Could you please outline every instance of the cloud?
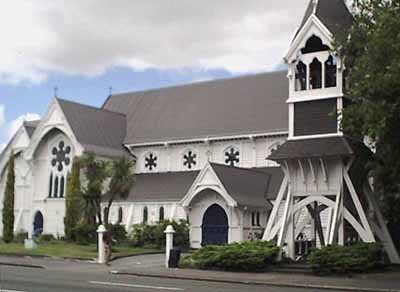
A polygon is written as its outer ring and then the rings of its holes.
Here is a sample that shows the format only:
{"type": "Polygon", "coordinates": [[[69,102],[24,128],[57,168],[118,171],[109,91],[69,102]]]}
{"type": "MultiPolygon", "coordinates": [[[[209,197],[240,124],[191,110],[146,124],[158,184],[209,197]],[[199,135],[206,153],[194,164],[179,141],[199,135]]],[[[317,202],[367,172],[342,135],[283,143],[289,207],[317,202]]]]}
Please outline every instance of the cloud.
{"type": "Polygon", "coordinates": [[[146,68],[173,69],[188,67],[210,69],[226,69],[234,73],[253,72],[272,69],[281,61],[293,33],[300,21],[309,0],[283,0],[279,1],[253,0],[205,0],[201,1],[163,0],[146,1],[134,0],[122,0],[111,2],[107,0],[85,0],[75,1],[53,0],[42,0],[39,6],[35,0],[4,0],[0,12],[0,34],[2,38],[0,49],[0,81],[15,84],[25,81],[32,83],[40,83],[52,72],[77,75],[98,75],[115,66],[129,67],[135,70],[141,70],[146,68]]]}
{"type": "Polygon", "coordinates": [[[4,105],[0,105],[0,152],[4,149],[14,135],[22,125],[24,121],[32,121],[40,119],[40,115],[33,113],[27,113],[18,117],[15,119],[10,121],[6,121],[4,113],[5,113],[5,109],[4,105]]]}

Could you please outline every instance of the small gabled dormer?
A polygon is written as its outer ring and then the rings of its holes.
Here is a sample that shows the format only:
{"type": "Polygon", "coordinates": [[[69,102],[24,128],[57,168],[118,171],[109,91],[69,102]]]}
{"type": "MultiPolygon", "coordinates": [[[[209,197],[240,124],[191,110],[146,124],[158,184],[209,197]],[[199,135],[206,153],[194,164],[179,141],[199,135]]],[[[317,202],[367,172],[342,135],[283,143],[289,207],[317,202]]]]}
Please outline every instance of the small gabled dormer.
{"type": "Polygon", "coordinates": [[[342,135],[339,125],[340,112],[343,106],[343,79],[344,71],[343,58],[336,54],[333,45],[335,35],[348,27],[351,14],[342,0],[311,0],[301,25],[297,31],[286,55],[285,60],[288,66],[289,96],[287,102],[289,106],[289,139],[335,135],[342,135]]]}

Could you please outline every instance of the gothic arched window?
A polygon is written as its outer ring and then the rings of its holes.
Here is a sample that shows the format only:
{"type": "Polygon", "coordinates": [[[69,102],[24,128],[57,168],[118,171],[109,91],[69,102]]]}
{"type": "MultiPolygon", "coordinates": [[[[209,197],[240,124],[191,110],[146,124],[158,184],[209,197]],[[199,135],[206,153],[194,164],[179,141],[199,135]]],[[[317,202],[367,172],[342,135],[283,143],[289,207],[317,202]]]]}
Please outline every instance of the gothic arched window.
{"type": "Polygon", "coordinates": [[[118,212],[118,217],[117,224],[121,224],[123,220],[123,208],[121,207],[119,207],[118,212]]]}
{"type": "Polygon", "coordinates": [[[187,169],[191,169],[196,166],[197,160],[197,154],[193,153],[195,152],[191,150],[187,150],[183,156],[183,166],[189,168],[187,169]]]}
{"type": "Polygon", "coordinates": [[[59,197],[62,198],[64,197],[65,185],[65,178],[66,177],[62,176],[60,182],[60,190],[59,197]]]}
{"type": "Polygon", "coordinates": [[[59,177],[57,175],[54,182],[54,188],[53,197],[56,198],[58,197],[59,181],[59,177]]]}
{"type": "Polygon", "coordinates": [[[325,51],[329,50],[329,47],[323,43],[321,39],[315,35],[312,35],[307,41],[305,47],[300,51],[304,54],[312,53],[316,52],[325,51]]]}
{"type": "Polygon", "coordinates": [[[162,207],[164,206],[160,207],[159,212],[159,220],[160,222],[164,220],[164,207],[162,207]]]}
{"type": "Polygon", "coordinates": [[[148,209],[146,205],[143,210],[143,224],[147,224],[148,222],[148,209]]]}
{"type": "Polygon", "coordinates": [[[232,166],[236,166],[240,161],[240,153],[238,149],[234,147],[230,147],[226,150],[225,151],[225,164],[232,166]]]}
{"type": "Polygon", "coordinates": [[[51,148],[50,154],[51,156],[50,161],[51,169],[50,173],[49,192],[49,198],[63,198],[65,194],[66,183],[66,179],[71,162],[70,156],[72,151],[71,146],[66,146],[64,141],[60,141],[55,146],[51,148]]]}
{"type": "Polygon", "coordinates": [[[336,60],[331,54],[325,63],[325,87],[327,88],[332,87],[336,87],[337,79],[337,67],[336,60]]]}
{"type": "Polygon", "coordinates": [[[312,62],[309,66],[309,89],[318,89],[322,87],[322,65],[320,61],[316,58],[314,58],[312,62]]]}
{"type": "Polygon", "coordinates": [[[49,184],[49,190],[48,197],[51,198],[53,193],[53,174],[51,171],[50,175],[49,184]]]}
{"type": "Polygon", "coordinates": [[[298,91],[306,90],[306,86],[307,72],[306,73],[307,67],[303,62],[299,61],[297,65],[296,64],[295,83],[295,90],[298,91]]]}

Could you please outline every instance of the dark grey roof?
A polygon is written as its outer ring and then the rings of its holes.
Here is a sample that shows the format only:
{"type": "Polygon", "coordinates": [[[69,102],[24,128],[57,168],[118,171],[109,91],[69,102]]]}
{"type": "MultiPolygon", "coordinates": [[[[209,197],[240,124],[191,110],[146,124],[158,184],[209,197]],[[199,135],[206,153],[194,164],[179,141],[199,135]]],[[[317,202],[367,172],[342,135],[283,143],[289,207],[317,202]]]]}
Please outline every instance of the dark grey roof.
{"type": "MultiPolygon", "coordinates": [[[[345,4],[344,0],[318,0],[316,9],[315,14],[322,23],[328,28],[331,33],[335,36],[350,29],[353,19],[352,15],[345,4]]],[[[306,10],[306,12],[303,18],[300,26],[296,34],[297,35],[301,30],[309,18],[313,15],[314,11],[314,0],[310,0],[310,2],[306,10]]]]}
{"type": "Polygon", "coordinates": [[[145,202],[149,201],[154,202],[161,201],[180,201],[186,194],[196,178],[199,172],[200,171],[187,171],[183,172],[174,172],[156,173],[136,174],[136,181],[128,197],[125,201],[136,202],[145,202]]]}
{"type": "Polygon", "coordinates": [[[250,168],[252,169],[234,167],[212,163],[211,165],[214,170],[229,194],[233,197],[238,204],[244,206],[252,206],[257,207],[266,206],[269,204],[268,199],[272,200],[276,198],[281,183],[283,178],[283,173],[279,167],[261,168],[250,168]]]}
{"type": "Polygon", "coordinates": [[[31,138],[34,132],[40,121],[41,120],[36,120],[34,121],[24,121],[23,126],[24,126],[29,137],[31,138]]]}
{"type": "Polygon", "coordinates": [[[94,152],[99,155],[112,156],[110,157],[125,155],[126,151],[123,146],[123,140],[126,134],[126,119],[123,114],[97,108],[61,99],[57,99],[68,122],[77,139],[85,149],[85,151],[89,151],[94,152]]]}
{"type": "MultiPolygon", "coordinates": [[[[283,178],[283,174],[279,167],[248,169],[225,166],[213,163],[211,164],[217,175],[228,192],[240,205],[249,206],[268,206],[267,198],[273,200],[276,196],[283,178]]],[[[185,171],[182,172],[146,173],[136,174],[136,181],[127,199],[119,201],[138,202],[149,202],[180,201],[185,196],[194,182],[200,171],[185,171]]]]}
{"type": "Polygon", "coordinates": [[[347,137],[336,136],[338,137],[315,138],[311,139],[292,140],[288,140],[270,155],[267,159],[274,160],[279,160],[300,158],[313,157],[340,156],[351,156],[355,154],[356,150],[361,142],[358,142],[347,137]]]}
{"type": "Polygon", "coordinates": [[[287,131],[288,125],[288,111],[285,101],[288,97],[288,83],[285,72],[272,72],[228,79],[197,83],[181,86],[139,92],[119,94],[110,96],[102,108],[125,114],[127,118],[127,135],[124,142],[130,144],[159,142],[175,140],[247,134],[252,134],[281,131],[287,131]]]}

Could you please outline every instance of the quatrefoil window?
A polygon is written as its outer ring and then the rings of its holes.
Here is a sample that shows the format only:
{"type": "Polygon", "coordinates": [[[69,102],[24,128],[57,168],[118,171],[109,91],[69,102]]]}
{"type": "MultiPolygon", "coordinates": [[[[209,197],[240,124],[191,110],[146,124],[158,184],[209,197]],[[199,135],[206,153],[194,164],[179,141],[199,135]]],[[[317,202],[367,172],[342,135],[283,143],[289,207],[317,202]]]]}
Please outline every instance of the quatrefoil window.
{"type": "Polygon", "coordinates": [[[183,157],[183,165],[190,169],[195,166],[197,162],[196,161],[197,155],[190,150],[186,152],[183,157]]]}
{"type": "Polygon", "coordinates": [[[235,166],[236,164],[240,162],[239,156],[240,158],[240,153],[236,148],[232,147],[225,151],[225,163],[231,166],[235,166]]]}
{"type": "Polygon", "coordinates": [[[68,166],[72,160],[68,157],[71,152],[71,148],[72,147],[68,146],[65,147],[65,143],[62,140],[57,147],[53,147],[52,152],[53,157],[51,161],[51,165],[58,168],[56,169],[61,172],[62,171],[63,171],[64,166],[68,166]]]}
{"type": "Polygon", "coordinates": [[[146,157],[145,158],[145,167],[151,171],[152,170],[157,167],[157,158],[158,160],[157,156],[156,156],[152,153],[151,153],[146,157]]]}

